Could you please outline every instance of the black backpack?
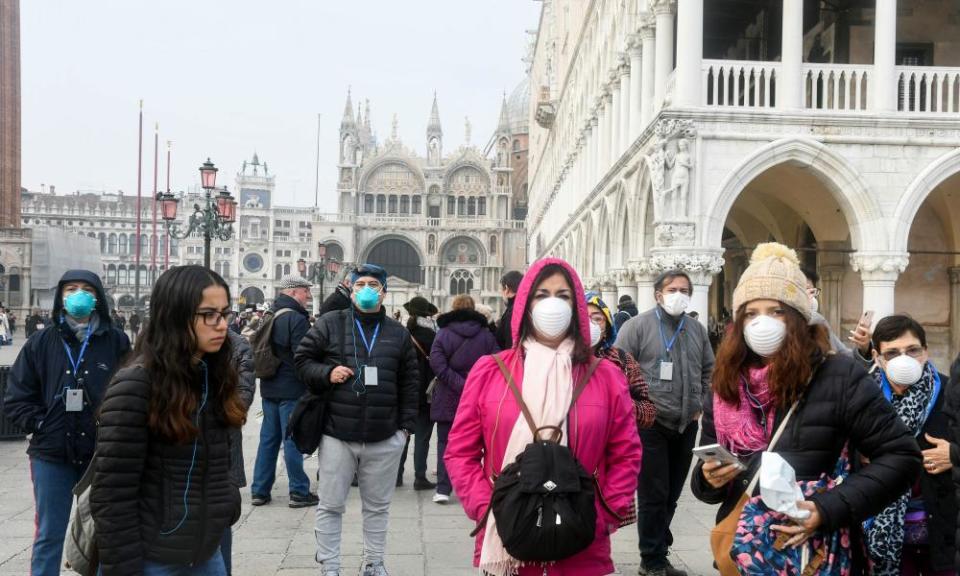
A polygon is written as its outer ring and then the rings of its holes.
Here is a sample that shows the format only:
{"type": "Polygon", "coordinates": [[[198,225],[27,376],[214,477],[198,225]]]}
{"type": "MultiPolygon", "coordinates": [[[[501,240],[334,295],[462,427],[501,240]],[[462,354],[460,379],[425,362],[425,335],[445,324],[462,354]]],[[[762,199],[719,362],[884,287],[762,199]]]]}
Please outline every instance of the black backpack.
{"type": "Polygon", "coordinates": [[[257,378],[267,379],[274,377],[282,362],[275,352],[273,346],[273,327],[276,319],[286,313],[295,311],[289,308],[284,308],[277,310],[267,310],[249,337],[254,359],[255,374],[257,378]]]}
{"type": "MultiPolygon", "coordinates": [[[[510,372],[498,354],[495,359],[521,409],[523,415],[533,434],[534,441],[527,445],[522,453],[494,479],[494,488],[489,508],[474,531],[474,535],[481,530],[491,512],[495,518],[497,530],[507,552],[516,559],[525,562],[552,562],[568,558],[586,549],[594,541],[596,528],[596,478],[585,470],[568,447],[560,444],[563,424],[537,427],[510,372]],[[549,440],[540,438],[543,431],[551,432],[549,440]]],[[[568,414],[588,383],[601,359],[595,357],[575,387],[568,414]]]]}

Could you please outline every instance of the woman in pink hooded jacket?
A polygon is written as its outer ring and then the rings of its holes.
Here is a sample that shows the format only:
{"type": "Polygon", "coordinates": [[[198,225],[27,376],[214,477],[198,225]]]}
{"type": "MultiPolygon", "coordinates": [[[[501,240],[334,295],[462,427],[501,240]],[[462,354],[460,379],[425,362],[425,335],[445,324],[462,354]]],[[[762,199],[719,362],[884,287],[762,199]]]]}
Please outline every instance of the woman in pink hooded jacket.
{"type": "MultiPolygon", "coordinates": [[[[523,565],[504,550],[491,513],[477,536],[473,564],[490,575],[600,576],[614,572],[609,535],[632,513],[642,450],[625,376],[616,366],[603,359],[597,367],[569,415],[562,439],[572,438],[572,452],[587,472],[597,473],[599,489],[614,516],[597,500],[597,522],[595,539],[586,550],[549,565],[523,565]]],[[[518,291],[512,318],[513,349],[498,354],[511,372],[538,427],[562,421],[570,404],[574,382],[583,374],[591,361],[589,319],[581,282],[569,263],[558,259],[544,259],[534,263],[524,277],[518,291]]],[[[493,490],[492,477],[512,462],[533,437],[493,356],[485,356],[475,364],[467,380],[449,438],[444,459],[455,490],[469,518],[479,523],[487,511],[493,490]]]]}

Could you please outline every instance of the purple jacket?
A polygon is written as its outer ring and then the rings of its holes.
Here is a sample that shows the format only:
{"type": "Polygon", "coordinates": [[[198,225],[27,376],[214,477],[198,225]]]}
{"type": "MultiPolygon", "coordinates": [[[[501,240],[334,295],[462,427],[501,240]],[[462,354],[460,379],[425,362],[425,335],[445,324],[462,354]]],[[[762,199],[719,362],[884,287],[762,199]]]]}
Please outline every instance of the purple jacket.
{"type": "Polygon", "coordinates": [[[490,331],[486,318],[481,314],[472,310],[457,310],[439,316],[437,322],[440,329],[435,338],[430,355],[430,364],[437,378],[437,383],[434,389],[431,407],[431,419],[438,422],[453,422],[467,376],[477,361],[482,357],[499,351],[494,334],[490,331]]]}

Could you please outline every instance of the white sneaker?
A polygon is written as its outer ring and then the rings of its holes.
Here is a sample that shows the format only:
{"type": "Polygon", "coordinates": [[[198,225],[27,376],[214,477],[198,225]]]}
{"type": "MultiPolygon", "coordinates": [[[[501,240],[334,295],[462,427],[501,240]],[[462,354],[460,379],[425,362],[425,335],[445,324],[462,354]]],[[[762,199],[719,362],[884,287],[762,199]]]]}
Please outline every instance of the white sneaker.
{"type": "Polygon", "coordinates": [[[450,499],[449,495],[439,494],[441,493],[435,493],[432,499],[433,502],[439,504],[444,504],[448,503],[450,499]]]}

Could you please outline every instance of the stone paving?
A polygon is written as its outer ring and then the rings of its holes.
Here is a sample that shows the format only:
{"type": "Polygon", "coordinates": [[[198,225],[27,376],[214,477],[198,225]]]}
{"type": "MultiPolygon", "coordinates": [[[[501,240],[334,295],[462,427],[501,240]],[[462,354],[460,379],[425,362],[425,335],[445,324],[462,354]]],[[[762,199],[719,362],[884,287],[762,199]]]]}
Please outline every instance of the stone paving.
{"type": "MultiPolygon", "coordinates": [[[[430,492],[415,492],[412,488],[413,479],[411,446],[404,487],[398,489],[392,505],[386,564],[391,576],[466,576],[478,573],[472,566],[473,540],[468,536],[472,526],[454,497],[448,505],[433,504],[430,492]]],[[[249,488],[243,489],[243,513],[234,530],[233,559],[235,576],[317,576],[320,570],[314,559],[315,544],[313,532],[314,516],[312,509],[291,509],[287,507],[286,477],[282,461],[278,458],[278,478],[271,504],[257,508],[251,507],[249,488]]],[[[0,442],[0,576],[23,576],[28,575],[34,511],[24,440],[0,442]]],[[[714,574],[709,549],[709,531],[713,524],[714,509],[695,500],[687,490],[683,496],[674,522],[675,544],[671,558],[675,565],[686,568],[691,576],[714,574]]],[[[362,549],[360,502],[358,492],[352,489],[344,521],[343,550],[343,573],[351,576],[359,571],[362,549]]],[[[614,558],[619,574],[636,574],[639,562],[636,527],[631,525],[613,537],[614,558]]],[[[259,397],[251,410],[251,417],[244,430],[244,449],[248,480],[252,475],[260,424],[259,397]]],[[[19,346],[0,348],[0,365],[11,365],[19,346]]],[[[316,471],[316,459],[308,459],[306,467],[312,479],[316,471]]]]}

